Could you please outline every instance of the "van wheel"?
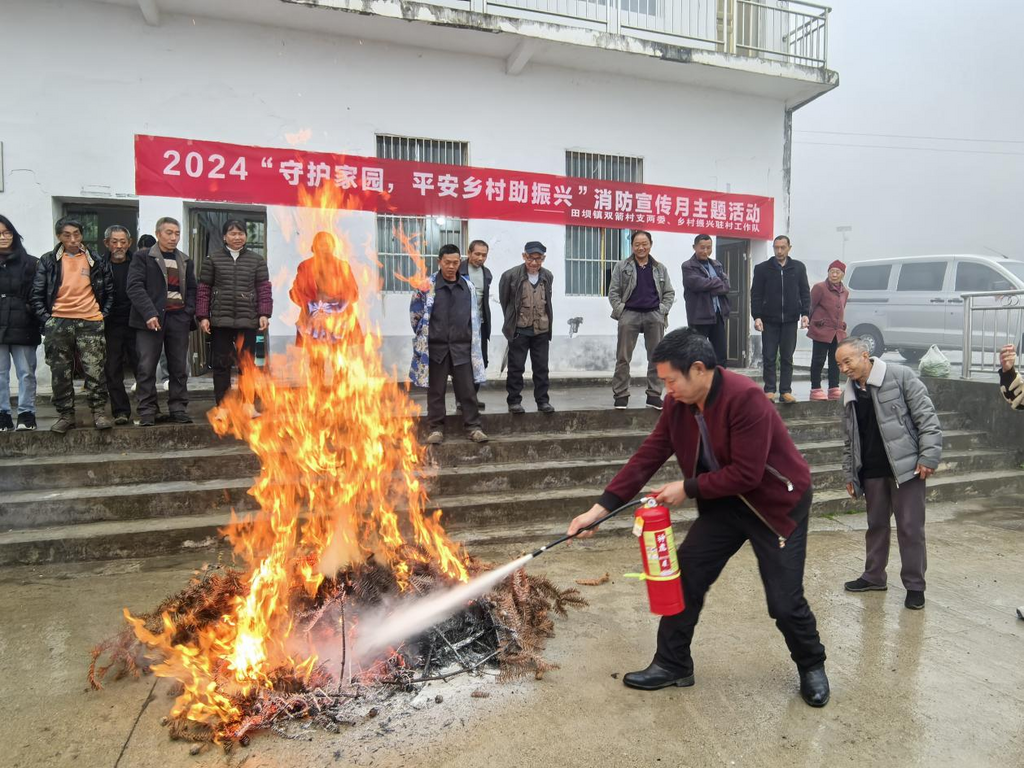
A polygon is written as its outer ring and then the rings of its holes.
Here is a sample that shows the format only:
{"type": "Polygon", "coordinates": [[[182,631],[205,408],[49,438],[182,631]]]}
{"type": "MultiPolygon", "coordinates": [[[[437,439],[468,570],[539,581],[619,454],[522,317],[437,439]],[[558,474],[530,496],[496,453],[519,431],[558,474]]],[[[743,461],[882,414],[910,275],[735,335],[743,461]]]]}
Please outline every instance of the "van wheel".
{"type": "Polygon", "coordinates": [[[880,357],[885,351],[884,342],[880,331],[873,326],[861,326],[853,330],[852,335],[866,342],[869,348],[869,355],[880,357]]]}
{"type": "Polygon", "coordinates": [[[906,349],[900,348],[899,352],[908,364],[917,365],[925,353],[925,350],[913,349],[906,349]]]}

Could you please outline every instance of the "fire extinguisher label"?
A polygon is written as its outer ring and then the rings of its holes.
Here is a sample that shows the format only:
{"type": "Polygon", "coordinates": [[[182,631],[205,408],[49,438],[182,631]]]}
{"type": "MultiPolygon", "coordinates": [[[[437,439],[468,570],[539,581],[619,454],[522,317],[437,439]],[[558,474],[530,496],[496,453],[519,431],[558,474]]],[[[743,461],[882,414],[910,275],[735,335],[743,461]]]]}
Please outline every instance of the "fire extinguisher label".
{"type": "Polygon", "coordinates": [[[678,573],[678,561],[671,528],[661,530],[651,531],[645,531],[643,535],[649,575],[659,575],[665,577],[672,576],[678,573]]]}
{"type": "Polygon", "coordinates": [[[638,515],[635,519],[634,524],[632,531],[633,535],[639,538],[642,534],[644,526],[644,519],[638,515]]]}

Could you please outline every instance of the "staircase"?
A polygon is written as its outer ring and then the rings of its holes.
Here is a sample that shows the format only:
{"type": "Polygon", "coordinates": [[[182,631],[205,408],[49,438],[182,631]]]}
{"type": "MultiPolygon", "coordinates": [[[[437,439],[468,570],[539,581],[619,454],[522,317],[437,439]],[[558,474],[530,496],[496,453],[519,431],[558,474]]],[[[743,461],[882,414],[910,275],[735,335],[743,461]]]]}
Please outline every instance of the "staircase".
{"type": "MultiPolygon", "coordinates": [[[[79,428],[62,437],[48,432],[12,432],[0,436],[0,565],[137,557],[212,549],[218,545],[218,530],[229,522],[232,509],[247,511],[255,506],[246,492],[259,465],[243,443],[219,439],[206,423],[189,425],[161,425],[146,429],[123,427],[103,432],[79,428]]],[[[430,450],[435,463],[428,481],[433,503],[444,510],[444,523],[453,537],[468,543],[499,540],[518,541],[563,530],[571,518],[590,507],[607,483],[646,436],[658,417],[654,410],[635,408],[623,410],[581,408],[548,415],[487,413],[483,424],[493,442],[478,446],[461,437],[461,426],[450,416],[445,443],[430,450]]],[[[944,457],[937,475],[928,482],[928,503],[1024,491],[1024,472],[1016,463],[1015,452],[988,446],[985,432],[971,429],[959,414],[938,405],[944,432],[944,457]]],[[[841,470],[842,439],[839,402],[778,406],[796,443],[811,465],[815,488],[814,515],[840,515],[863,509],[863,503],[847,497],[841,470]]],[[[656,475],[652,484],[680,478],[673,459],[656,475]]],[[[569,394],[554,398],[556,404],[586,400],[569,394]]]]}

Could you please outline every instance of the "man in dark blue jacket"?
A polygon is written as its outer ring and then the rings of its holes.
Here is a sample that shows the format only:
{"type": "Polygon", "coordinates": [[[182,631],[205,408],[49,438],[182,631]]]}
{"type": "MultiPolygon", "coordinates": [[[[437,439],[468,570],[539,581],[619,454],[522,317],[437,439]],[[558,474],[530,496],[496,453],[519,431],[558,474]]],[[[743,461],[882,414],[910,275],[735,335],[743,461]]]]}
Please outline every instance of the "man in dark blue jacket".
{"type": "Polygon", "coordinates": [[[774,402],[776,398],[776,356],[780,363],[779,392],[784,403],[795,403],[796,399],[791,392],[793,360],[797,337],[797,324],[807,329],[810,309],[810,290],[805,265],[789,256],[791,245],[788,235],[780,235],[774,239],[773,247],[775,256],[754,268],[751,292],[751,311],[756,330],[762,333],[762,347],[764,390],[767,397],[774,402]]]}

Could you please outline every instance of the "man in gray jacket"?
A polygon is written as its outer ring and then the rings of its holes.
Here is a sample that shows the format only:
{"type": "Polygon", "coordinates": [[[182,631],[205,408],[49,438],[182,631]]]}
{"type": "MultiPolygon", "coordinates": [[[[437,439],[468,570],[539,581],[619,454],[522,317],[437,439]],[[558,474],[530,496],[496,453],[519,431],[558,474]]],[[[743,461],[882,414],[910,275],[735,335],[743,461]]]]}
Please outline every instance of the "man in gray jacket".
{"type": "Polygon", "coordinates": [[[624,409],[628,406],[630,377],[630,364],[639,335],[643,332],[648,361],[648,373],[646,406],[662,410],[661,386],[656,364],[651,361],[652,353],[663,337],[668,323],[668,314],[674,302],[675,294],[666,267],[651,256],[652,237],[647,231],[634,231],[631,239],[632,255],[615,265],[611,275],[608,296],[612,309],[611,317],[618,321],[616,364],[612,385],[615,409],[624,409]]]}
{"type": "Polygon", "coordinates": [[[866,343],[858,338],[848,338],[838,345],[836,359],[840,370],[849,378],[844,395],[844,443],[843,466],[848,492],[854,498],[864,495],[867,507],[866,564],[862,577],[845,583],[845,590],[853,592],[886,591],[886,572],[890,542],[890,516],[895,513],[899,547],[902,564],[901,577],[907,593],[904,605],[911,610],[924,608],[926,557],[924,528],[925,518],[926,481],[940,464],[943,437],[937,414],[924,385],[910,368],[871,357],[866,343]]]}

